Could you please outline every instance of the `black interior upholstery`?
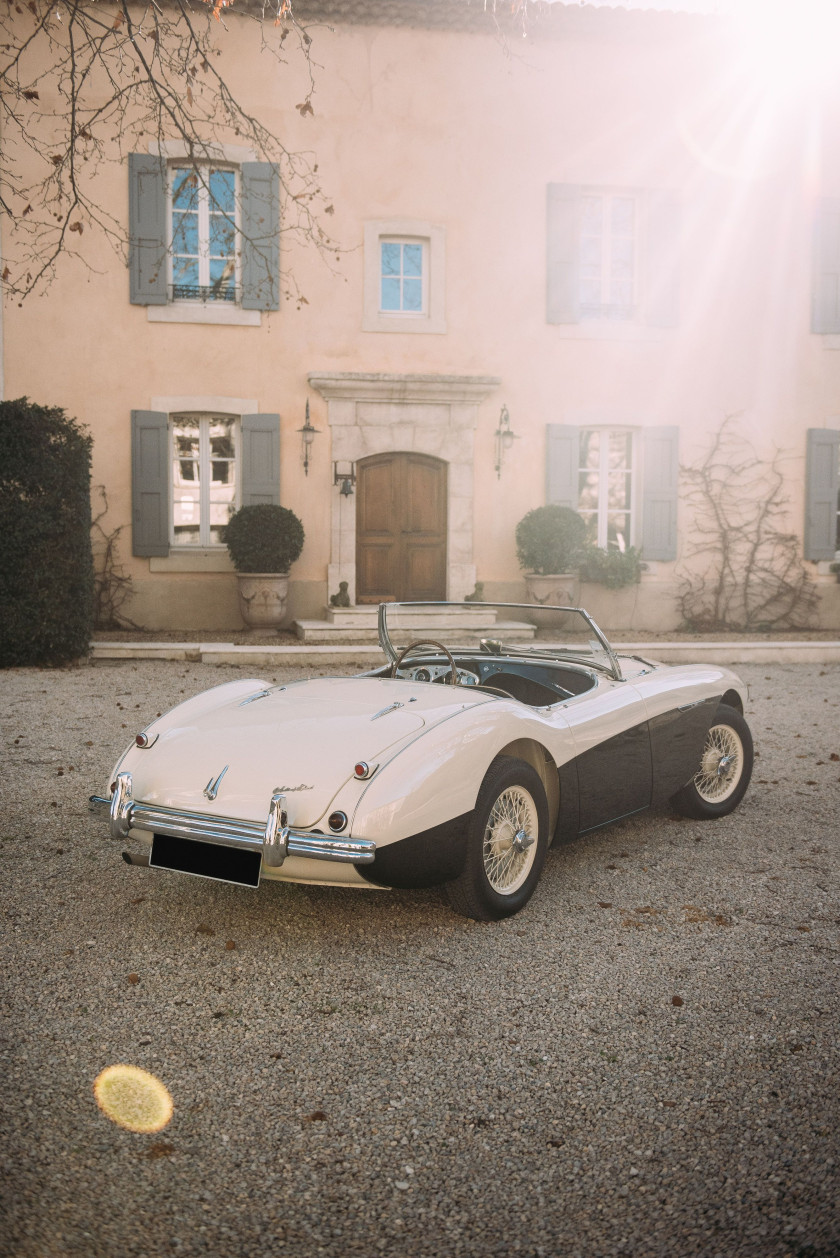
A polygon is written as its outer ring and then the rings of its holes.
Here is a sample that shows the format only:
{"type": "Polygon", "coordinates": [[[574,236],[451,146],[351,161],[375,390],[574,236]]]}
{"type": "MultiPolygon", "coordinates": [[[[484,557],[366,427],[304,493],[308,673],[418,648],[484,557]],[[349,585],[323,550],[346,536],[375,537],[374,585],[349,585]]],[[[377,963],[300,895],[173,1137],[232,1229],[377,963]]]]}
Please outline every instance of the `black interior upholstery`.
{"type": "Polygon", "coordinates": [[[549,705],[570,696],[571,692],[562,690],[558,687],[551,688],[528,676],[501,671],[484,678],[481,684],[505,693],[525,704],[536,707],[549,705]]]}

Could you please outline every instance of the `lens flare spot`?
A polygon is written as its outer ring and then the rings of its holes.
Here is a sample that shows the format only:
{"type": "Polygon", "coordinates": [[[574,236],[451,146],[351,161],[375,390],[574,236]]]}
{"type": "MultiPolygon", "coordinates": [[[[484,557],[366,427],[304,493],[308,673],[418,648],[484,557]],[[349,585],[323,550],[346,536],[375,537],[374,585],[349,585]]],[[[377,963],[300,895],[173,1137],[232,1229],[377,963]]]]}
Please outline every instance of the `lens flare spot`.
{"type": "Polygon", "coordinates": [[[105,1068],[97,1077],[93,1085],[96,1102],[104,1114],[115,1123],[127,1130],[140,1133],[152,1133],[162,1130],[169,1122],[173,1113],[173,1103],[170,1094],[164,1084],[154,1075],[136,1066],[123,1064],[117,1064],[105,1068]]]}

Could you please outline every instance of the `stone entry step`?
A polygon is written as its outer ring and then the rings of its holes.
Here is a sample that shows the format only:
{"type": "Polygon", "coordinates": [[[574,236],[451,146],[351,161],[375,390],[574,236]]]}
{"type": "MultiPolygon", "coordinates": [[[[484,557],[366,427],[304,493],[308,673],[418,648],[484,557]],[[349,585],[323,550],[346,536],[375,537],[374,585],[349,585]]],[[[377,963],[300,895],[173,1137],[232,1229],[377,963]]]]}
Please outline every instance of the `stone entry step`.
{"type": "MultiPolygon", "coordinates": [[[[399,618],[394,617],[393,627],[400,631],[399,638],[403,640],[431,638],[449,645],[454,641],[459,645],[478,646],[482,637],[495,638],[505,642],[528,642],[534,639],[537,627],[527,622],[497,620],[494,610],[477,605],[475,609],[424,608],[400,613],[399,618]]],[[[307,645],[343,644],[348,645],[374,645],[378,642],[377,607],[328,608],[325,620],[295,620],[293,628],[298,638],[307,645]]]]}
{"type": "MultiPolygon", "coordinates": [[[[477,604],[474,608],[457,606],[449,608],[444,607],[424,606],[400,612],[389,613],[389,623],[410,627],[424,628],[433,625],[465,627],[495,623],[497,616],[496,609],[477,604]]],[[[331,624],[359,628],[378,628],[378,604],[372,605],[358,605],[344,608],[329,606],[325,608],[326,621],[331,624]]]]}

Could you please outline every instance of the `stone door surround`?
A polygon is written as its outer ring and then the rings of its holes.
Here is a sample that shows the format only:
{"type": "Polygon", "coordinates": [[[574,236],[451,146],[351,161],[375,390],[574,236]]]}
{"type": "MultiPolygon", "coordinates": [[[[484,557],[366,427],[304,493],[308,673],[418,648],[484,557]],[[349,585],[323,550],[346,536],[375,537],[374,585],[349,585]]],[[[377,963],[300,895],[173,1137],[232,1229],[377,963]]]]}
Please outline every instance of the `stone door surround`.
{"type": "MultiPolygon", "coordinates": [[[[474,446],[479,404],[502,383],[497,377],[481,376],[337,372],[308,374],[309,383],[328,403],[332,461],[353,462],[374,454],[393,451],[416,452],[434,456],[448,463],[447,600],[460,601],[475,588],[476,570],[473,554],[474,485],[473,480],[474,446]]],[[[340,581],[347,581],[351,603],[356,604],[356,496],[342,497],[338,486],[331,487],[331,544],[328,571],[328,597],[338,591],[340,581]]]]}

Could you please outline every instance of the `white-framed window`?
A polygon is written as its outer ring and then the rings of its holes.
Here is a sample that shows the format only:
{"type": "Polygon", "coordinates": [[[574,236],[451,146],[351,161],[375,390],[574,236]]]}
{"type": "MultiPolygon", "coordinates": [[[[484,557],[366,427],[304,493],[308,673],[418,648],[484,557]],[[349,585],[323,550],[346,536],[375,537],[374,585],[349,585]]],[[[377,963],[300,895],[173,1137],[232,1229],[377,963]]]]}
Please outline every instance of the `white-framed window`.
{"type": "Polygon", "coordinates": [[[173,547],[222,547],[220,529],[226,524],[239,499],[239,418],[231,414],[173,414],[170,418],[170,452],[172,512],[170,542],[173,547]]]}
{"type": "Polygon", "coordinates": [[[237,171],[232,167],[206,164],[198,166],[174,163],[168,167],[168,199],[170,218],[170,276],[172,301],[233,302],[238,300],[238,265],[236,245],[239,201],[237,171]]]}
{"type": "Polygon", "coordinates": [[[636,443],[631,429],[583,428],[579,432],[578,483],[578,512],[586,522],[590,542],[602,548],[615,547],[623,551],[632,544],[634,533],[634,514],[636,507],[636,443]]]}
{"type": "Polygon", "coordinates": [[[429,241],[421,239],[405,239],[382,237],[380,241],[380,313],[404,315],[410,317],[426,316],[428,309],[428,263],[429,241]]]}
{"type": "Polygon", "coordinates": [[[362,327],[364,331],[428,333],[445,333],[445,231],[443,227],[419,220],[392,219],[366,222],[364,229],[364,303],[362,327]]]}
{"type": "Polygon", "coordinates": [[[609,193],[595,194],[587,192],[582,195],[580,203],[580,239],[579,306],[581,320],[598,319],[630,321],[636,318],[638,305],[639,206],[635,195],[626,193],[609,193]]]}
{"type": "Polygon", "coordinates": [[[681,195],[677,190],[550,183],[547,189],[546,322],[556,325],[579,325],[578,335],[587,339],[646,340],[648,329],[677,327],[680,319],[681,195]]]}
{"type": "Polygon", "coordinates": [[[279,309],[280,291],[279,222],[280,174],[273,164],[259,161],[246,146],[213,143],[198,162],[181,141],[150,144],[150,152],[128,154],[129,192],[129,284],[131,304],[145,306],[149,322],[225,324],[259,327],[262,313],[279,309]]]}

